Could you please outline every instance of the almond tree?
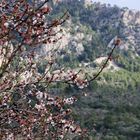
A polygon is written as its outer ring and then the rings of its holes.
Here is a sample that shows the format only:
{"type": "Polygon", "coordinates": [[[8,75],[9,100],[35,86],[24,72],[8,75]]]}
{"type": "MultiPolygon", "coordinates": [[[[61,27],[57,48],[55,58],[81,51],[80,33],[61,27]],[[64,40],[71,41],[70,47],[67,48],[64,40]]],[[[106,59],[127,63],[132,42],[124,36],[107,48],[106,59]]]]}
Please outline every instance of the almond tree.
{"type": "Polygon", "coordinates": [[[85,130],[82,130],[79,126],[75,124],[71,117],[70,118],[71,110],[66,106],[73,104],[76,99],[75,97],[67,98],[62,98],[54,96],[49,93],[48,88],[51,84],[58,83],[58,82],[66,84],[73,84],[81,88],[86,87],[89,83],[97,78],[103,70],[110,59],[114,50],[119,44],[121,40],[117,39],[114,43],[114,46],[105,63],[99,72],[89,80],[86,76],[87,75],[81,76],[81,71],[68,70],[64,68],[60,68],[54,71],[55,60],[56,58],[54,57],[57,51],[53,52],[53,57],[52,55],[46,59],[45,68],[43,72],[39,72],[39,64],[41,63],[41,59],[36,61],[36,53],[35,49],[44,44],[55,44],[59,40],[63,38],[61,37],[56,38],[57,33],[62,32],[62,30],[56,30],[57,27],[62,25],[69,17],[67,10],[61,17],[56,18],[58,19],[49,20],[48,16],[51,12],[51,7],[48,0],[1,0],[0,5],[0,138],[10,140],[18,139],[18,137],[23,137],[23,139],[35,139],[37,138],[50,140],[65,139],[65,137],[74,134],[85,134],[85,130]]]}

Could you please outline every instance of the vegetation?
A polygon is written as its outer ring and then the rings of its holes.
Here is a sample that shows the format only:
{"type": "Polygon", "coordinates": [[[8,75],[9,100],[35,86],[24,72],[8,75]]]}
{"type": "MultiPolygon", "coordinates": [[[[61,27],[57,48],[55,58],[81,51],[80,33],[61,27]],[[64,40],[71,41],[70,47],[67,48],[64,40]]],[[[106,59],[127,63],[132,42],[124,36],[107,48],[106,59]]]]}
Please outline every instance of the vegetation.
{"type": "MultiPolygon", "coordinates": [[[[74,105],[73,110],[75,112],[73,115],[76,120],[84,127],[88,128],[89,132],[89,139],[114,140],[129,140],[133,139],[137,140],[140,139],[140,134],[139,130],[140,126],[140,120],[139,111],[140,105],[139,101],[140,83],[140,57],[137,51],[131,50],[131,44],[128,49],[119,49],[113,54],[112,60],[120,69],[117,71],[104,71],[97,79],[97,81],[92,82],[86,89],[82,90],[82,92],[75,88],[75,90],[69,86],[61,89],[69,95],[76,95],[79,101],[74,105]]],[[[56,11],[62,10],[68,7],[72,20],[73,20],[71,24],[81,24],[81,32],[93,36],[91,42],[88,42],[85,38],[85,42],[83,43],[84,49],[83,53],[81,55],[69,56],[70,59],[66,62],[62,62],[65,64],[71,64],[73,68],[78,68],[79,64],[89,62],[90,64],[89,69],[93,69],[98,66],[92,62],[97,58],[101,56],[105,56],[110,49],[106,47],[111,39],[118,34],[125,42],[125,37],[122,32],[124,28],[120,14],[123,10],[116,6],[115,7],[111,7],[107,5],[102,5],[98,3],[91,5],[89,5],[87,9],[84,5],[84,1],[63,1],[60,5],[56,6],[56,11]]],[[[83,69],[87,69],[83,65],[83,69]]]]}
{"type": "Polygon", "coordinates": [[[0,2],[0,74],[0,125],[0,138],[4,140],[18,139],[21,135],[24,139],[35,139],[60,140],[58,139],[89,140],[95,139],[104,140],[140,140],[140,99],[139,95],[140,89],[140,57],[136,48],[134,50],[130,49],[120,49],[120,40],[115,38],[109,47],[108,43],[116,36],[120,36],[125,41],[125,37],[121,30],[125,28],[124,24],[121,20],[121,14],[122,10],[116,6],[112,7],[98,3],[90,5],[86,5],[84,0],[77,1],[73,0],[63,0],[62,2],[53,4],[47,0],[39,1],[32,0],[28,1],[22,0],[23,1],[14,0],[11,5],[8,0],[0,2]],[[76,37],[76,41],[72,38],[76,44],[68,43],[69,48],[61,49],[57,47],[59,40],[63,40],[62,35],[64,29],[69,29],[70,34],[76,37]],[[112,62],[117,65],[119,69],[106,69],[110,62],[112,62]],[[100,64],[93,61],[97,58],[106,56],[106,59],[100,64]],[[43,45],[53,48],[46,53],[44,58],[43,45]],[[74,47],[80,42],[83,49],[78,50],[74,47]],[[78,40],[77,33],[84,37],[78,40]],[[56,35],[60,33],[60,37],[56,35]],[[51,12],[51,5],[53,10],[51,12]]]}

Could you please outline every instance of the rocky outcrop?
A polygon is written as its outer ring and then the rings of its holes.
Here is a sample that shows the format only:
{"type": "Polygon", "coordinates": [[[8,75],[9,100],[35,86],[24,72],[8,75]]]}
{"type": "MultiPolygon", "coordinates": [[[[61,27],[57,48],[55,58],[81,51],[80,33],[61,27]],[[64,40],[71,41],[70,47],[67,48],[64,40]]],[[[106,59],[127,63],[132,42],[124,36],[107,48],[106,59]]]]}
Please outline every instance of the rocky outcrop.
{"type": "Polygon", "coordinates": [[[83,53],[84,51],[84,42],[91,42],[92,40],[92,34],[88,33],[85,33],[82,31],[85,27],[80,24],[75,25],[70,19],[68,22],[67,20],[66,26],[62,27],[57,27],[55,30],[56,32],[60,30],[61,28],[61,32],[56,34],[55,38],[51,38],[51,40],[57,39],[61,37],[63,38],[59,40],[55,43],[54,44],[52,40],[52,42],[47,44],[43,44],[37,48],[36,52],[38,53],[37,58],[40,56],[46,57],[50,56],[49,57],[55,53],[53,52],[57,50],[57,52],[59,55],[60,53],[62,58],[64,54],[65,56],[66,54],[64,53],[63,55],[63,52],[67,52],[68,55],[73,54],[77,56],[83,53]]]}
{"type": "Polygon", "coordinates": [[[137,11],[126,9],[123,12],[122,21],[123,25],[121,29],[119,30],[123,30],[121,32],[125,39],[125,45],[127,46],[134,51],[136,51],[140,49],[140,39],[139,41],[140,35],[140,11],[137,11]]]}

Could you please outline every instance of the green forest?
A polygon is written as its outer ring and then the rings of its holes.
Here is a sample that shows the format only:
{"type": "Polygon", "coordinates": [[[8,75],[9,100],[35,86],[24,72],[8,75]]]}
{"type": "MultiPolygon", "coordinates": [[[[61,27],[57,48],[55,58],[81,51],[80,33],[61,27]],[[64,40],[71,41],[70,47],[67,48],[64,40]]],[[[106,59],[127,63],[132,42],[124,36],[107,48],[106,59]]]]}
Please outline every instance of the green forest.
{"type": "MultiPolygon", "coordinates": [[[[87,88],[82,91],[76,88],[68,86],[60,85],[59,86],[62,90],[61,92],[62,96],[70,95],[76,96],[78,100],[73,107],[73,116],[78,123],[84,128],[87,128],[89,131],[89,137],[86,139],[115,140],[140,140],[140,95],[139,97],[140,90],[140,56],[136,55],[136,51],[128,50],[121,50],[118,48],[114,53],[113,57],[117,57],[117,59],[114,58],[114,62],[121,68],[117,71],[105,71],[98,77],[97,81],[93,81],[87,88]]],[[[79,55],[74,54],[68,55],[60,59],[64,66],[73,68],[77,68],[81,62],[87,62],[93,62],[97,57],[105,55],[111,50],[106,47],[108,43],[114,36],[118,35],[125,40],[125,36],[121,35],[121,31],[124,26],[120,18],[119,20],[117,16],[122,9],[116,6],[115,7],[111,7],[107,5],[104,6],[98,3],[85,7],[84,2],[80,1],[62,1],[59,5],[55,5],[54,15],[60,11],[64,11],[68,9],[72,22],[70,31],[74,34],[74,30],[76,25],[80,25],[79,31],[85,34],[89,34],[93,35],[91,43],[85,40],[83,44],[84,48],[84,52],[79,55]],[[119,26],[115,27],[115,22],[118,22],[119,26]],[[102,24],[101,22],[107,22],[102,24]]],[[[97,65],[96,64],[92,63],[91,67],[96,69],[97,65]]],[[[84,139],[80,137],[75,139],[79,140],[84,139]]]]}

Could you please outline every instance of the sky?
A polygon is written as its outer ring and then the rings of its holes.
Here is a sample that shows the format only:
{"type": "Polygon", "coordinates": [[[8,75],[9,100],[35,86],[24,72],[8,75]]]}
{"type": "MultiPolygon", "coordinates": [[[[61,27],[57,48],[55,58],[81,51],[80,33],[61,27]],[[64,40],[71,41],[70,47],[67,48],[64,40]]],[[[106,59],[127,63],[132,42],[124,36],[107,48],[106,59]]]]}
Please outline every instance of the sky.
{"type": "Polygon", "coordinates": [[[104,3],[108,3],[112,5],[116,4],[117,5],[121,7],[127,7],[131,9],[135,9],[140,11],[140,0],[92,0],[94,1],[98,2],[96,1],[104,3]]]}

